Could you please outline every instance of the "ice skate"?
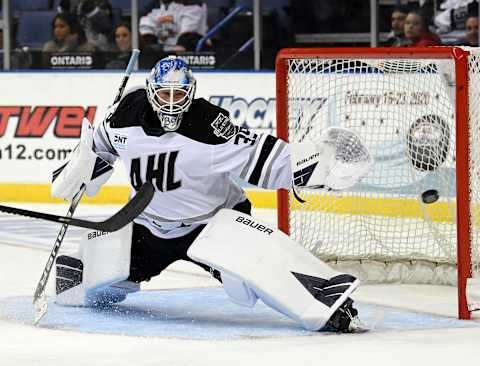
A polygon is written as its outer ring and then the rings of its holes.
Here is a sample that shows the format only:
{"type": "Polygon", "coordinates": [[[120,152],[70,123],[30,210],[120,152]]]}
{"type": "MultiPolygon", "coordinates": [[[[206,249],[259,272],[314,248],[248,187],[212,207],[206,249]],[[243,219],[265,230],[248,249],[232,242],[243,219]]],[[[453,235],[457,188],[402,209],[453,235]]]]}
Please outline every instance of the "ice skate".
{"type": "Polygon", "coordinates": [[[353,306],[353,299],[348,298],[337,310],[332,316],[327,323],[320,331],[326,331],[342,333],[362,333],[368,331],[368,329],[360,320],[358,316],[358,312],[353,306]]]}

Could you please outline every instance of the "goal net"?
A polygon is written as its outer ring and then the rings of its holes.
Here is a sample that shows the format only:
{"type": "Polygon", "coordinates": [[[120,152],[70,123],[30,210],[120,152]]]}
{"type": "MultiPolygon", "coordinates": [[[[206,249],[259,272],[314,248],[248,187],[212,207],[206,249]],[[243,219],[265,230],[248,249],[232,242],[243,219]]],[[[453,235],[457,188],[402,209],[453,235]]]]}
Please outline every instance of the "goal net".
{"type": "MultiPolygon", "coordinates": [[[[315,140],[326,127],[339,126],[351,129],[358,134],[368,147],[374,159],[373,169],[363,180],[347,191],[339,192],[297,189],[297,194],[306,202],[302,204],[292,195],[284,191],[279,192],[279,227],[317,256],[341,270],[351,272],[366,282],[428,283],[459,285],[460,318],[469,317],[467,286],[475,287],[480,271],[480,245],[478,231],[480,215],[479,199],[480,163],[480,51],[443,47],[425,49],[291,49],[282,51],[277,58],[277,120],[278,136],[292,142],[315,140]]],[[[478,306],[475,299],[469,302],[471,311],[478,306]]]]}

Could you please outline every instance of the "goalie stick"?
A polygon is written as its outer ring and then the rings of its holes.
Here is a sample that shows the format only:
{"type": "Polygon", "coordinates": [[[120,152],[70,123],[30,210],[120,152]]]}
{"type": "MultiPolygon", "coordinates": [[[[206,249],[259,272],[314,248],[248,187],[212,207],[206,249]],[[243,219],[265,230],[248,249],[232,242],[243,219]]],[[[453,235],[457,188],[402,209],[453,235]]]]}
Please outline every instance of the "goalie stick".
{"type": "Polygon", "coordinates": [[[145,182],[135,196],[118,212],[106,220],[101,222],[97,222],[85,220],[64,216],[60,216],[39,212],[22,209],[8,206],[0,205],[0,211],[13,214],[60,223],[67,225],[80,227],[107,232],[111,232],[119,230],[130,222],[142,212],[150,202],[153,197],[154,191],[153,185],[149,182],[145,182]]]}
{"type": "MultiPolygon", "coordinates": [[[[34,318],[34,325],[38,325],[39,322],[46,313],[48,308],[48,304],[45,291],[49,276],[54,262],[58,253],[68,227],[68,223],[64,223],[61,228],[58,234],[54,245],[36,288],[33,301],[35,317],[34,318]]],[[[132,53],[120,86],[114,100],[113,105],[120,101],[122,95],[129,78],[137,62],[140,51],[137,49],[133,49],[132,53]]],[[[82,197],[85,190],[84,184],[72,201],[66,217],[71,218],[82,197]]]]}

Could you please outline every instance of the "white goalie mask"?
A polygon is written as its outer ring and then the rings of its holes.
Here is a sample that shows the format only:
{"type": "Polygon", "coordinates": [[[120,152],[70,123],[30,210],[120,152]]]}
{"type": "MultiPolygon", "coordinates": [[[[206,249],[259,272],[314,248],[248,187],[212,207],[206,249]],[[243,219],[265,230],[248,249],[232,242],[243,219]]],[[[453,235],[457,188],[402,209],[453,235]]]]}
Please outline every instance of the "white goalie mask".
{"type": "Polygon", "coordinates": [[[146,81],[147,97],[151,106],[157,114],[163,129],[168,132],[174,131],[179,128],[182,118],[184,112],[188,111],[194,97],[196,86],[196,81],[192,74],[191,70],[185,62],[175,56],[168,56],[157,63],[152,69],[146,81]]]}

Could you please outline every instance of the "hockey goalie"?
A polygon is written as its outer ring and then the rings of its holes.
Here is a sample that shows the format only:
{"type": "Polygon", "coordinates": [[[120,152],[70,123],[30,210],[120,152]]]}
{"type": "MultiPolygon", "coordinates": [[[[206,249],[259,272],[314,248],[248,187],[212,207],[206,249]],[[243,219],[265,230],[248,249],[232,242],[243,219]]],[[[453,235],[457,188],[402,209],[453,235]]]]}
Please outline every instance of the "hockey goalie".
{"type": "Polygon", "coordinates": [[[147,78],[145,87],[131,91],[107,113],[106,119],[93,130],[85,120],[80,145],[65,166],[57,171],[52,186],[52,195],[70,200],[84,184],[88,195],[94,195],[111,173],[111,166],[118,158],[123,162],[134,193],[148,180],[155,186],[155,194],[149,206],[129,225],[116,233],[90,232],[85,234],[77,254],[59,256],[56,265],[56,304],[77,306],[94,306],[121,301],[130,293],[140,289],[140,283],[160,274],[167,266],[178,260],[187,260],[205,269],[221,282],[232,301],[250,307],[259,299],[269,306],[294,320],[306,329],[345,332],[356,332],[362,327],[350,296],[359,284],[359,280],[349,274],[336,272],[280,231],[270,225],[250,216],[251,205],[244,191],[231,177],[237,177],[258,187],[271,189],[300,187],[341,190],[352,186],[367,174],[372,164],[372,158],[358,136],[346,129],[332,127],[324,131],[320,139],[289,144],[271,135],[257,134],[233,124],[227,111],[201,98],[195,99],[196,81],[187,65],[175,56],[169,56],[156,64],[147,78]]]}

